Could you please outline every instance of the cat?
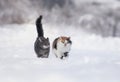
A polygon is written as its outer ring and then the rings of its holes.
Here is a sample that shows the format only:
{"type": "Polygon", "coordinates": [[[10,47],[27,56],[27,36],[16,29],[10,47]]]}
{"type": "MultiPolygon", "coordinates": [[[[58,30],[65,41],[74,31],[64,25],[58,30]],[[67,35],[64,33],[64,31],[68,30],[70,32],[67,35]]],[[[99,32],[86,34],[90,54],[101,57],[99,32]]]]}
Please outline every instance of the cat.
{"type": "Polygon", "coordinates": [[[62,59],[66,57],[68,57],[69,52],[71,48],[72,42],[70,39],[70,37],[63,36],[56,38],[53,42],[52,49],[56,57],[62,59]]]}
{"type": "Polygon", "coordinates": [[[34,44],[34,48],[35,52],[36,53],[38,58],[48,58],[49,56],[50,49],[50,45],[49,38],[45,38],[44,35],[43,29],[41,21],[42,21],[42,15],[40,15],[38,19],[36,21],[36,25],[37,33],[38,35],[34,44]]]}

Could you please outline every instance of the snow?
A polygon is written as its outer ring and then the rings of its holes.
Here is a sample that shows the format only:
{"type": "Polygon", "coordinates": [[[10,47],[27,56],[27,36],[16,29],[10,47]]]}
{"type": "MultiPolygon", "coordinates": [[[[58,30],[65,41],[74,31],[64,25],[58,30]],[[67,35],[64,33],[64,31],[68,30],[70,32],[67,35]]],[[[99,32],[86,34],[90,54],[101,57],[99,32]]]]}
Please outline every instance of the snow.
{"type": "Polygon", "coordinates": [[[58,26],[62,28],[58,28],[57,29],[58,25],[44,23],[44,27],[45,37],[49,37],[51,43],[56,37],[64,35],[69,36],[70,36],[73,42],[72,47],[69,58],[68,58],[64,60],[57,59],[51,51],[48,59],[37,58],[37,57],[34,51],[34,42],[36,38],[37,34],[36,33],[36,28],[34,24],[30,24],[16,25],[18,24],[0,26],[0,82],[119,82],[120,80],[119,75],[120,77],[120,38],[104,37],[104,38],[100,36],[92,34],[85,33],[83,30],[64,25],[58,26]]]}

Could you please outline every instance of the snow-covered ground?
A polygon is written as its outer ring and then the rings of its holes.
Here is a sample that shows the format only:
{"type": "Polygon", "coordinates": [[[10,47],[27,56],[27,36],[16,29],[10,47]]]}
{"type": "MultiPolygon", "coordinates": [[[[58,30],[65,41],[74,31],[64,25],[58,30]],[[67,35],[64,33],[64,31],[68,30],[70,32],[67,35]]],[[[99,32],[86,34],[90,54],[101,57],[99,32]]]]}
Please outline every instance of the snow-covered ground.
{"type": "Polygon", "coordinates": [[[92,34],[88,34],[83,31],[80,29],[76,29],[63,25],[59,26],[60,28],[56,28],[59,27],[56,25],[48,24],[44,24],[43,28],[44,26],[45,37],[49,37],[52,45],[52,41],[57,37],[63,35],[70,36],[73,42],[73,43],[69,58],[62,60],[55,58],[54,53],[53,55],[52,50],[48,59],[45,59],[37,58],[35,53],[34,52],[34,42],[36,38],[36,29],[35,25],[30,24],[27,24],[23,25],[8,25],[0,26],[0,82],[120,82],[120,77],[119,79],[120,73],[120,38],[115,38],[109,37],[103,38],[103,37],[92,34]]]}

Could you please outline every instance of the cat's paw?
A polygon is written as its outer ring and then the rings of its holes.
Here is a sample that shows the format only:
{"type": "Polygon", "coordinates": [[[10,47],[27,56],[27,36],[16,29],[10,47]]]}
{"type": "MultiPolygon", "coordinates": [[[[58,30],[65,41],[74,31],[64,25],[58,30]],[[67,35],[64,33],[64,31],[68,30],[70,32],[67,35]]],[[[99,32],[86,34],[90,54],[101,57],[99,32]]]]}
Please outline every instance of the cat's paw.
{"type": "Polygon", "coordinates": [[[64,55],[64,57],[67,57],[68,56],[68,52],[65,52],[64,55]]]}

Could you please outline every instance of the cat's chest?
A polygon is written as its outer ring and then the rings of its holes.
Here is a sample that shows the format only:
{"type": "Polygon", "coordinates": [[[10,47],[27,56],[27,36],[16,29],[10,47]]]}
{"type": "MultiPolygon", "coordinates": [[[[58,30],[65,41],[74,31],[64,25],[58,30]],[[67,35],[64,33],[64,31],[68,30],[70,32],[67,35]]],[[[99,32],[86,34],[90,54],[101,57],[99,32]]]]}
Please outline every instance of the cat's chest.
{"type": "Polygon", "coordinates": [[[59,43],[57,45],[57,50],[63,52],[70,51],[71,45],[72,44],[65,44],[67,45],[59,43]]]}

